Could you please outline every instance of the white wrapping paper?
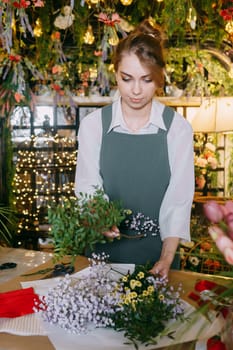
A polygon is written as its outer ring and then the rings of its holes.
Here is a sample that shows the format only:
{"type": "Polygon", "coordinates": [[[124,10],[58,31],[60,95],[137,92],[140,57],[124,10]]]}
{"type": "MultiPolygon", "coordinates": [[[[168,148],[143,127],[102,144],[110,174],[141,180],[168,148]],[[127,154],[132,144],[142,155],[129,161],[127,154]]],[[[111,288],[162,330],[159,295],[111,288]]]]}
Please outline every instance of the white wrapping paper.
{"type": "MultiPolygon", "coordinates": [[[[101,328],[93,328],[86,334],[76,335],[78,334],[71,334],[57,326],[51,325],[37,317],[36,319],[39,324],[37,331],[40,329],[42,336],[46,333],[56,350],[88,350],[92,349],[99,350],[121,350],[134,349],[133,345],[126,344],[127,340],[124,336],[122,332],[117,332],[111,329],[101,328]]],[[[140,345],[139,350],[149,350],[190,341],[207,339],[216,334],[221,330],[223,324],[223,320],[221,316],[216,317],[213,313],[213,319],[209,321],[199,313],[197,317],[192,315],[194,309],[190,304],[186,303],[185,315],[189,317],[190,321],[172,321],[168,326],[169,331],[174,331],[174,339],[164,337],[158,341],[157,345],[147,346],[140,345]]],[[[58,282],[59,278],[54,278],[52,279],[40,280],[29,282],[22,282],[22,287],[26,288],[30,286],[34,288],[35,292],[41,295],[46,295],[49,289],[55,286],[58,282]]],[[[133,270],[134,266],[135,265],[117,264],[112,265],[112,267],[117,270],[126,273],[133,270]]],[[[89,272],[89,267],[75,274],[74,273],[74,278],[79,278],[83,276],[88,276],[89,272]]],[[[23,320],[22,328],[27,329],[28,336],[34,334],[29,332],[30,327],[27,327],[27,320],[23,320]]],[[[13,329],[10,329],[10,325],[8,325],[8,331],[13,333],[13,329]]],[[[119,275],[115,275],[115,278],[119,278],[119,275]]],[[[20,319],[17,320],[20,324],[20,319]]]]}

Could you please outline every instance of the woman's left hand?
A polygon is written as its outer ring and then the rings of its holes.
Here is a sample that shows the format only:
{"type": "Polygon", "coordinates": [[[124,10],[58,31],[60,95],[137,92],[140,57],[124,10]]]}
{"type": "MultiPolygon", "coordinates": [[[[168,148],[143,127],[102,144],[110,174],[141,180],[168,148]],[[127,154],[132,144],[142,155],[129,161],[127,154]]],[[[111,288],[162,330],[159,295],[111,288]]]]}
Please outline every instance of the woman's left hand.
{"type": "Polygon", "coordinates": [[[104,236],[111,239],[118,238],[120,236],[120,232],[117,226],[113,225],[115,226],[112,226],[111,230],[104,232],[103,233],[104,236]]]}
{"type": "Polygon", "coordinates": [[[167,277],[170,269],[170,263],[168,261],[164,260],[160,259],[162,260],[157,261],[154,265],[150,271],[153,274],[158,274],[162,276],[163,277],[167,277]]]}
{"type": "Polygon", "coordinates": [[[168,237],[164,239],[160,258],[154,265],[150,271],[153,274],[158,274],[164,277],[167,277],[177,249],[179,242],[179,238],[177,237],[168,237]]]}

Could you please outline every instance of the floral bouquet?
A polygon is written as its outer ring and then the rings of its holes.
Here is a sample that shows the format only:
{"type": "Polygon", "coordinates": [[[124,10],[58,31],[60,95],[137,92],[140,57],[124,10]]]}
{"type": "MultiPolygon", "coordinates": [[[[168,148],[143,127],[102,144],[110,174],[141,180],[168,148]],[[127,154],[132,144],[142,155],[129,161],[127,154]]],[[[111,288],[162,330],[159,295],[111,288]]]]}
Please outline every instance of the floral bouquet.
{"type": "MultiPolygon", "coordinates": [[[[117,286],[116,290],[119,295],[118,303],[114,307],[114,312],[111,318],[113,321],[113,328],[120,331],[124,331],[124,335],[136,346],[138,341],[147,345],[156,343],[155,337],[163,333],[166,326],[166,322],[172,319],[177,319],[183,316],[184,312],[184,306],[180,298],[181,286],[176,290],[171,286],[168,285],[167,279],[152,275],[148,272],[150,267],[142,266],[136,266],[134,273],[129,273],[121,278],[117,286]]],[[[167,335],[172,336],[172,334],[168,334],[167,335]]]]}
{"type": "Polygon", "coordinates": [[[156,344],[161,335],[173,336],[165,331],[168,320],[181,318],[184,314],[184,302],[180,299],[181,285],[176,290],[173,286],[169,286],[167,280],[158,276],[150,275],[148,266],[137,266],[132,274],[129,272],[125,275],[113,269],[110,265],[106,263],[107,256],[103,253],[102,255],[93,255],[90,261],[89,274],[78,278],[67,275],[61,279],[57,286],[49,291],[48,296],[42,299],[41,304],[35,305],[35,309],[41,313],[43,319],[50,323],[60,327],[71,333],[78,334],[84,334],[93,330],[93,328],[105,327],[123,332],[129,343],[133,344],[137,348],[139,343],[146,344],[156,344]]]}

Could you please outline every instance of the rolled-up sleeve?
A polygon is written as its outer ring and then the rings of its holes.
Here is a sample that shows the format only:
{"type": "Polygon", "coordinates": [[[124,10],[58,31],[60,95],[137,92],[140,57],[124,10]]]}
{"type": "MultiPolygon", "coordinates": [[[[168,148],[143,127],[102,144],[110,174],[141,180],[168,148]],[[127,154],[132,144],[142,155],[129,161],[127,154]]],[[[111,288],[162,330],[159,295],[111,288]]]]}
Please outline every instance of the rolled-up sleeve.
{"type": "Polygon", "coordinates": [[[168,151],[171,174],[170,182],[165,195],[161,206],[159,219],[161,235],[162,240],[168,237],[178,237],[182,240],[190,241],[190,222],[194,191],[194,163],[193,140],[193,131],[191,125],[182,117],[176,113],[175,117],[168,133],[168,151]]]}

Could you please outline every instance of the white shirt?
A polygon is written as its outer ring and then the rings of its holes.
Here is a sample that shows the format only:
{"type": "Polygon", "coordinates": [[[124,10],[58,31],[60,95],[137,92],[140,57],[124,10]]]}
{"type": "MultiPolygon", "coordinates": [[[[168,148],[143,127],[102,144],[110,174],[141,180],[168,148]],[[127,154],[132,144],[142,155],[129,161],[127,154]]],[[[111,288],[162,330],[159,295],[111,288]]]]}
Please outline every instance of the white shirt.
{"type": "MultiPolygon", "coordinates": [[[[161,205],[159,219],[161,238],[163,240],[168,237],[178,237],[183,240],[190,240],[190,216],[193,199],[194,189],[193,133],[192,127],[184,117],[176,112],[174,118],[167,136],[168,146],[168,154],[171,173],[170,182],[161,205]]],[[[102,187],[103,181],[100,175],[99,159],[102,140],[102,130],[101,107],[82,119],[78,134],[78,141],[79,145],[75,181],[75,191],[76,197],[81,192],[90,194],[94,193],[94,186],[102,187]]],[[[153,100],[150,117],[148,122],[143,128],[139,130],[138,134],[146,134],[157,133],[159,128],[166,130],[163,120],[162,115],[165,106],[156,100],[153,100]]],[[[124,121],[121,106],[120,98],[112,104],[112,121],[108,131],[114,129],[115,132],[131,133],[124,121]]]]}

